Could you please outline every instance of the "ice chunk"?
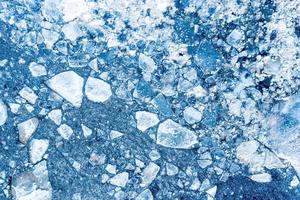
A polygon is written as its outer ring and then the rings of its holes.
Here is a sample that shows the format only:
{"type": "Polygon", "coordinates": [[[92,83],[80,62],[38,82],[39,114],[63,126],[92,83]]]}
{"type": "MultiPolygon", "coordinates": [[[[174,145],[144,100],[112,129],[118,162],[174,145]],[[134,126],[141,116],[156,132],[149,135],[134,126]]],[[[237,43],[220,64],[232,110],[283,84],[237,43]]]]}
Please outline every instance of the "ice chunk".
{"type": "Polygon", "coordinates": [[[113,139],[123,136],[124,134],[118,131],[112,130],[110,133],[110,138],[113,139]]]}
{"type": "Polygon", "coordinates": [[[137,128],[141,131],[143,132],[147,130],[147,129],[156,125],[160,122],[159,121],[157,114],[145,111],[140,111],[136,112],[135,116],[137,123],[137,128]]]}
{"type": "Polygon", "coordinates": [[[192,107],[186,107],[183,113],[184,114],[184,118],[187,123],[192,124],[193,124],[200,121],[202,119],[202,115],[203,113],[196,109],[192,107]]]}
{"type": "Polygon", "coordinates": [[[199,85],[197,86],[196,86],[188,90],[187,93],[188,96],[193,96],[198,99],[199,98],[206,96],[207,94],[206,90],[201,86],[199,85]]]}
{"type": "Polygon", "coordinates": [[[206,192],[210,197],[214,198],[216,194],[217,190],[217,186],[215,186],[211,188],[206,191],[206,192]]]}
{"type": "Polygon", "coordinates": [[[29,69],[33,77],[37,77],[47,75],[47,73],[46,69],[43,65],[35,63],[36,62],[31,62],[29,65],[29,69]]]}
{"type": "Polygon", "coordinates": [[[44,39],[44,42],[46,46],[48,49],[52,49],[52,48],[54,44],[58,39],[59,37],[59,33],[57,33],[57,32],[46,29],[42,29],[42,35],[44,39]]]}
{"type": "Polygon", "coordinates": [[[62,30],[65,36],[65,38],[70,40],[74,42],[75,42],[77,38],[83,35],[82,31],[81,30],[78,22],[77,21],[74,21],[70,22],[66,24],[62,27],[62,30]]]}
{"type": "Polygon", "coordinates": [[[142,173],[141,186],[142,187],[146,187],[152,183],[152,182],[156,177],[160,169],[160,167],[156,164],[154,162],[150,162],[145,168],[142,173]]]}
{"type": "Polygon", "coordinates": [[[152,105],[153,103],[157,109],[164,115],[166,116],[170,116],[174,114],[172,109],[171,108],[169,104],[165,98],[162,94],[158,94],[152,101],[152,105]]]}
{"type": "Polygon", "coordinates": [[[242,30],[238,29],[234,29],[228,36],[226,39],[226,42],[230,45],[238,49],[242,47],[243,43],[242,45],[242,41],[244,38],[244,34],[242,30]]]}
{"type": "Polygon", "coordinates": [[[177,174],[179,170],[178,167],[170,163],[167,163],[166,166],[167,175],[169,176],[173,176],[177,174]]]}
{"type": "Polygon", "coordinates": [[[83,88],[84,79],[76,73],[73,71],[66,71],[56,75],[47,81],[46,83],[49,87],[60,95],[65,99],[71,103],[76,107],[80,107],[82,102],[83,94],[82,90],[83,88]]]}
{"type": "Polygon", "coordinates": [[[8,116],[7,111],[7,107],[1,99],[0,100],[0,126],[4,125],[6,123],[8,116]]]}
{"type": "Polygon", "coordinates": [[[62,8],[63,18],[65,22],[68,22],[73,20],[77,18],[82,18],[84,13],[85,13],[88,11],[88,7],[86,2],[84,1],[86,0],[62,0],[60,6],[62,8]]]}
{"type": "Polygon", "coordinates": [[[92,133],[92,130],[83,124],[81,124],[81,129],[82,127],[83,134],[85,138],[89,137],[92,133]]]}
{"type": "Polygon", "coordinates": [[[72,136],[73,132],[72,128],[66,124],[64,124],[60,125],[57,129],[58,133],[65,139],[67,140],[72,136]]]}
{"type": "Polygon", "coordinates": [[[142,69],[143,73],[143,78],[147,81],[151,81],[151,77],[152,73],[156,70],[157,67],[154,61],[151,57],[147,56],[146,55],[141,53],[139,57],[139,67],[142,69]]]}
{"type": "Polygon", "coordinates": [[[244,142],[243,142],[237,147],[236,151],[236,155],[239,160],[244,163],[249,163],[251,160],[253,156],[256,152],[259,146],[259,143],[257,141],[253,140],[250,141],[244,142]]]}
{"type": "Polygon", "coordinates": [[[256,174],[251,176],[250,178],[253,180],[257,182],[264,183],[271,182],[272,180],[272,178],[270,174],[266,173],[262,173],[260,174],[256,174]]]}
{"type": "Polygon", "coordinates": [[[184,127],[170,119],[167,119],[159,125],[157,133],[157,136],[156,143],[165,147],[175,148],[182,149],[189,149],[193,147],[193,145],[197,144],[198,143],[197,139],[197,135],[192,131],[184,127]]]}
{"type": "Polygon", "coordinates": [[[109,180],[110,184],[121,187],[125,187],[127,183],[129,178],[129,174],[126,172],[122,172],[118,174],[113,177],[109,180]]]}
{"type": "Polygon", "coordinates": [[[198,178],[194,178],[194,180],[193,180],[191,185],[190,188],[192,190],[198,190],[200,188],[201,184],[201,183],[198,178]]]}
{"type": "Polygon", "coordinates": [[[32,164],[36,164],[37,162],[41,161],[48,148],[49,145],[49,141],[45,139],[33,139],[30,144],[30,161],[32,164]]]}
{"type": "Polygon", "coordinates": [[[145,190],[138,195],[135,200],[153,200],[154,199],[152,194],[150,190],[148,189],[145,190]]]}
{"type": "Polygon", "coordinates": [[[97,103],[102,102],[102,103],[109,99],[111,97],[112,93],[110,85],[106,82],[100,79],[89,77],[86,82],[85,89],[85,93],[87,97],[90,101],[97,102],[97,103]]]}
{"type": "Polygon", "coordinates": [[[19,92],[19,95],[30,103],[32,104],[36,104],[35,103],[38,97],[31,88],[30,88],[26,86],[19,92]]]}
{"type": "Polygon", "coordinates": [[[36,118],[32,118],[18,124],[17,126],[19,134],[19,139],[21,143],[26,144],[29,139],[36,130],[38,126],[39,122],[40,121],[36,118]]]}
{"type": "Polygon", "coordinates": [[[48,117],[57,125],[60,125],[61,124],[62,116],[62,111],[59,109],[55,109],[53,110],[48,113],[48,117]]]}
{"type": "Polygon", "coordinates": [[[17,113],[20,107],[20,104],[14,103],[10,103],[9,106],[12,113],[17,113]]]}
{"type": "Polygon", "coordinates": [[[106,168],[104,169],[111,174],[116,174],[117,172],[116,166],[115,165],[107,164],[106,168]]]}

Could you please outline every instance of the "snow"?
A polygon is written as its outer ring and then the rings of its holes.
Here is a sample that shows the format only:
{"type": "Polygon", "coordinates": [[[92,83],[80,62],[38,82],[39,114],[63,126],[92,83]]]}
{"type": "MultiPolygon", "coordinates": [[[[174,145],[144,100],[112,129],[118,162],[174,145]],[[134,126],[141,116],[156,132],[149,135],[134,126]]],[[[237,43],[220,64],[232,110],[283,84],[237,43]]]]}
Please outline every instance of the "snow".
{"type": "Polygon", "coordinates": [[[81,129],[82,127],[83,134],[85,138],[89,137],[92,133],[92,130],[88,127],[83,124],[81,124],[81,129]]]}
{"type": "Polygon", "coordinates": [[[129,179],[129,174],[126,172],[122,172],[118,174],[111,178],[109,181],[110,184],[121,187],[125,187],[129,179]]]}
{"type": "Polygon", "coordinates": [[[124,135],[124,134],[118,131],[112,130],[110,133],[110,139],[112,139],[112,140],[116,138],[118,138],[124,135]]]}
{"type": "Polygon", "coordinates": [[[192,131],[184,127],[170,119],[167,119],[159,125],[157,133],[156,143],[165,147],[183,149],[189,149],[193,147],[193,145],[197,144],[198,143],[197,139],[197,135],[192,131]]]}
{"type": "Polygon", "coordinates": [[[7,111],[7,107],[1,99],[0,101],[0,126],[4,125],[6,123],[8,116],[7,111]]]}
{"type": "Polygon", "coordinates": [[[59,109],[55,109],[51,111],[48,113],[48,117],[57,125],[60,125],[62,120],[62,111],[59,109]]]}
{"type": "Polygon", "coordinates": [[[74,106],[76,107],[80,107],[82,102],[83,95],[82,88],[83,90],[84,79],[76,73],[73,71],[66,71],[56,75],[47,81],[46,84],[53,90],[69,102],[74,106]]]}
{"type": "Polygon", "coordinates": [[[38,77],[47,75],[47,73],[46,69],[43,65],[35,63],[36,62],[31,62],[29,65],[29,69],[33,77],[38,77]]]}
{"type": "Polygon", "coordinates": [[[139,57],[139,67],[142,69],[143,73],[143,77],[146,81],[150,81],[151,80],[151,76],[153,72],[157,69],[157,67],[153,59],[150,57],[146,55],[141,53],[139,57]]]}
{"type": "Polygon", "coordinates": [[[141,183],[141,187],[145,187],[149,186],[156,177],[160,169],[160,167],[156,164],[154,162],[150,162],[145,168],[142,173],[141,183]]]}
{"type": "Polygon", "coordinates": [[[102,102],[102,103],[108,100],[112,95],[112,93],[110,85],[106,82],[100,79],[95,78],[93,77],[89,77],[86,82],[85,89],[85,93],[87,97],[89,100],[97,103],[102,102]]]}
{"type": "Polygon", "coordinates": [[[40,121],[36,118],[32,118],[18,124],[17,126],[19,134],[19,139],[21,143],[26,144],[32,135],[36,130],[38,126],[39,122],[40,121]]]}
{"type": "Polygon", "coordinates": [[[37,162],[41,161],[48,148],[49,145],[49,141],[45,139],[33,139],[30,144],[30,161],[32,164],[36,164],[37,162]]]}
{"type": "Polygon", "coordinates": [[[57,128],[58,133],[62,136],[60,137],[62,137],[67,140],[72,136],[73,132],[72,128],[66,124],[63,124],[61,125],[57,128]]]}
{"type": "Polygon", "coordinates": [[[26,86],[19,92],[19,94],[22,98],[26,100],[31,104],[35,104],[35,103],[38,98],[38,97],[31,88],[30,88],[26,86]]]}
{"type": "Polygon", "coordinates": [[[145,189],[147,190],[142,191],[136,198],[135,200],[153,200],[154,198],[150,190],[149,189],[145,189]]]}
{"type": "Polygon", "coordinates": [[[185,121],[190,124],[193,124],[200,121],[202,119],[202,115],[203,113],[196,109],[192,107],[186,107],[183,113],[185,121]]]}
{"type": "Polygon", "coordinates": [[[251,176],[250,178],[255,181],[258,182],[263,183],[267,183],[272,181],[272,178],[270,174],[266,173],[262,173],[260,174],[256,174],[251,176]]]}
{"type": "Polygon", "coordinates": [[[135,116],[137,123],[137,129],[138,129],[143,132],[145,132],[147,129],[156,125],[160,122],[159,121],[157,114],[145,111],[140,111],[136,112],[135,116]]]}

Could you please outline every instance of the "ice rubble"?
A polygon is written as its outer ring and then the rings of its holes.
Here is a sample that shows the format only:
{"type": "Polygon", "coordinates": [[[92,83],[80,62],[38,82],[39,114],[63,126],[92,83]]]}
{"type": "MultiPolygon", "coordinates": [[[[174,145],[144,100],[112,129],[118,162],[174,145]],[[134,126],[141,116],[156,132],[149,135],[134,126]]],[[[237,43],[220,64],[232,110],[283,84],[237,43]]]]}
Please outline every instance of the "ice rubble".
{"type": "Polygon", "coordinates": [[[61,135],[62,139],[63,138],[67,140],[72,136],[73,132],[72,128],[66,124],[63,124],[61,125],[57,128],[58,133],[61,135]]]}
{"type": "Polygon", "coordinates": [[[89,100],[97,103],[102,102],[102,103],[106,101],[111,97],[112,93],[110,85],[106,82],[100,79],[95,78],[93,77],[89,77],[86,82],[85,89],[85,93],[87,97],[89,100]]]}
{"type": "Polygon", "coordinates": [[[35,63],[36,62],[31,62],[29,65],[29,69],[33,77],[38,77],[47,75],[47,73],[46,69],[43,65],[35,63]]]}
{"type": "Polygon", "coordinates": [[[26,100],[31,104],[35,104],[36,100],[38,99],[38,97],[31,88],[30,88],[26,86],[21,90],[19,91],[19,95],[26,100]]]}
{"type": "Polygon", "coordinates": [[[136,198],[135,200],[153,200],[154,198],[150,190],[149,189],[145,189],[147,190],[142,191],[136,198]]]}
{"type": "Polygon", "coordinates": [[[121,187],[125,187],[128,181],[129,177],[129,176],[128,172],[122,172],[109,179],[109,183],[113,185],[121,187]]]}

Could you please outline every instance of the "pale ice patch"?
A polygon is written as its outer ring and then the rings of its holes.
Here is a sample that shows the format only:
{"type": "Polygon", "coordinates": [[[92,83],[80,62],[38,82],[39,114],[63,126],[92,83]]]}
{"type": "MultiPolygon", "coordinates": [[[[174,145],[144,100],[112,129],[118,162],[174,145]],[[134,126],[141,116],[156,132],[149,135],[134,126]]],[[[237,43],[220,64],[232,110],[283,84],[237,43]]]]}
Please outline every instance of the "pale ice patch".
{"type": "Polygon", "coordinates": [[[135,115],[135,116],[137,123],[137,128],[141,131],[143,132],[147,130],[147,129],[156,125],[159,123],[159,119],[157,115],[157,114],[145,111],[137,111],[135,115]]]}
{"type": "Polygon", "coordinates": [[[72,41],[73,42],[75,42],[77,38],[83,35],[83,33],[80,28],[80,23],[79,25],[78,21],[73,21],[71,22],[70,22],[66,24],[62,27],[62,32],[64,33],[65,37],[65,39],[68,39],[72,41]]]}
{"type": "Polygon", "coordinates": [[[192,131],[184,127],[170,119],[167,119],[159,125],[157,133],[156,143],[165,147],[183,149],[189,149],[193,147],[194,145],[198,143],[197,139],[197,135],[192,131]]]}
{"type": "Polygon", "coordinates": [[[266,173],[259,173],[261,174],[256,174],[251,176],[250,178],[254,181],[262,183],[267,183],[272,181],[272,178],[270,174],[266,173]]]}
{"type": "Polygon", "coordinates": [[[29,65],[29,69],[33,77],[38,77],[47,75],[47,73],[46,69],[43,65],[35,63],[36,62],[31,62],[29,65]]]}
{"type": "Polygon", "coordinates": [[[237,147],[236,151],[236,155],[239,160],[243,163],[250,163],[251,161],[251,160],[256,153],[257,149],[258,151],[259,143],[257,141],[253,140],[249,141],[243,142],[237,147]]]}
{"type": "Polygon", "coordinates": [[[62,137],[67,140],[72,136],[73,132],[72,128],[66,124],[63,124],[61,125],[57,128],[58,133],[62,136],[60,137],[62,137]]]}
{"type": "Polygon", "coordinates": [[[124,135],[125,134],[118,131],[112,130],[110,133],[110,139],[113,139],[118,138],[124,135]]]}
{"type": "Polygon", "coordinates": [[[81,124],[81,129],[82,127],[83,134],[85,138],[89,137],[92,133],[92,129],[91,129],[83,124],[81,124]]]}
{"type": "Polygon", "coordinates": [[[37,118],[32,118],[18,124],[17,126],[19,134],[19,139],[21,143],[26,144],[27,142],[35,131],[36,131],[37,127],[38,127],[39,121],[37,118]]]}
{"type": "Polygon", "coordinates": [[[145,189],[147,190],[142,191],[136,198],[135,200],[153,200],[154,198],[151,191],[149,189],[145,189]]]}
{"type": "Polygon", "coordinates": [[[171,163],[167,163],[166,166],[166,171],[168,176],[172,176],[176,175],[179,171],[178,167],[174,165],[171,163]]]}
{"type": "Polygon", "coordinates": [[[200,121],[202,118],[203,112],[201,112],[198,110],[192,107],[186,107],[183,113],[185,121],[190,124],[193,124],[200,121]]]}
{"type": "Polygon", "coordinates": [[[38,97],[34,92],[32,89],[27,86],[25,86],[20,92],[19,90],[19,94],[23,99],[27,100],[30,104],[35,104],[35,103],[38,98],[38,97]]]}
{"type": "Polygon", "coordinates": [[[63,18],[65,22],[68,22],[78,18],[81,18],[83,14],[89,11],[89,9],[85,0],[62,0],[60,6],[62,8],[63,18]]]}
{"type": "Polygon", "coordinates": [[[156,177],[160,169],[160,167],[156,164],[154,162],[150,162],[145,168],[142,173],[141,183],[141,187],[146,187],[152,183],[152,182],[156,177]]]}
{"type": "Polygon", "coordinates": [[[53,90],[76,107],[80,107],[82,102],[83,95],[82,88],[83,90],[84,79],[76,73],[73,71],[66,71],[56,75],[47,81],[46,84],[53,90]]]}
{"type": "Polygon", "coordinates": [[[139,57],[139,66],[142,70],[143,72],[143,76],[146,81],[150,81],[151,79],[152,74],[156,69],[157,67],[153,59],[150,57],[144,54],[140,54],[139,57]]]}
{"type": "Polygon", "coordinates": [[[1,99],[0,101],[0,126],[4,125],[6,123],[8,116],[7,111],[7,107],[1,99]]]}
{"type": "Polygon", "coordinates": [[[48,117],[57,125],[60,125],[62,120],[62,111],[59,109],[55,109],[51,111],[48,113],[48,117]]]}
{"type": "Polygon", "coordinates": [[[54,44],[58,39],[59,37],[59,33],[58,33],[55,31],[46,29],[42,29],[42,32],[41,32],[44,39],[44,42],[46,46],[48,49],[52,49],[52,48],[54,44]]]}
{"type": "Polygon", "coordinates": [[[87,97],[89,100],[97,103],[102,102],[102,103],[109,99],[111,97],[112,93],[110,85],[106,82],[100,79],[98,79],[93,77],[89,77],[86,82],[85,87],[85,93],[87,97]]]}
{"type": "Polygon", "coordinates": [[[37,162],[41,161],[47,150],[49,145],[49,141],[46,139],[33,139],[30,144],[30,161],[32,164],[36,164],[37,162]]]}
{"type": "Polygon", "coordinates": [[[129,174],[126,172],[122,172],[118,174],[111,178],[109,181],[110,184],[121,187],[125,187],[129,179],[129,174]]]}

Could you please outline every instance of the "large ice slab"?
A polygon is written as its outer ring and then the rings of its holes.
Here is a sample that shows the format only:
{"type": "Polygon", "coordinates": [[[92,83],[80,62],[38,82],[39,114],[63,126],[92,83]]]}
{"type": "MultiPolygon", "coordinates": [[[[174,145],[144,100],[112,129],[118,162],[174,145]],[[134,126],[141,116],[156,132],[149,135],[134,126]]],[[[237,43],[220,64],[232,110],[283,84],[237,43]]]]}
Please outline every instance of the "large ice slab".
{"type": "Polygon", "coordinates": [[[0,126],[4,125],[6,123],[8,115],[7,112],[7,107],[1,99],[0,101],[0,126]]]}
{"type": "Polygon", "coordinates": [[[18,124],[17,126],[19,134],[19,139],[21,143],[26,144],[27,142],[35,131],[36,131],[37,127],[38,127],[39,121],[37,118],[32,118],[18,124]]]}
{"type": "Polygon", "coordinates": [[[86,82],[85,89],[85,93],[87,97],[90,101],[97,102],[97,103],[102,102],[102,103],[109,99],[111,97],[112,93],[110,85],[106,82],[100,79],[95,78],[93,77],[89,77],[86,82]]]}
{"type": "Polygon", "coordinates": [[[156,125],[160,122],[159,121],[157,114],[145,111],[140,111],[136,112],[135,116],[137,123],[137,128],[141,131],[143,132],[147,130],[147,129],[156,125]]]}
{"type": "Polygon", "coordinates": [[[170,119],[167,119],[159,125],[157,133],[156,143],[165,147],[183,149],[189,149],[193,147],[194,145],[198,143],[197,139],[197,135],[192,131],[184,127],[170,119]]]}
{"type": "Polygon", "coordinates": [[[82,102],[83,95],[82,88],[83,90],[84,79],[76,73],[73,71],[66,71],[56,75],[47,81],[46,84],[53,90],[69,102],[76,107],[80,107],[82,102]]]}

